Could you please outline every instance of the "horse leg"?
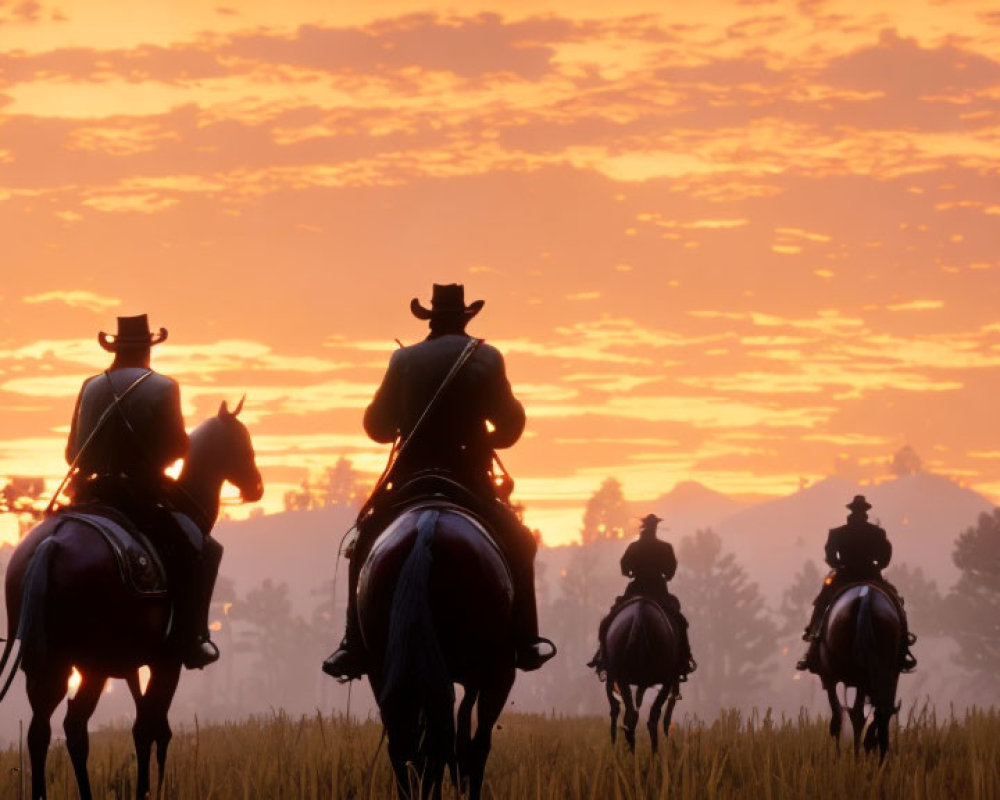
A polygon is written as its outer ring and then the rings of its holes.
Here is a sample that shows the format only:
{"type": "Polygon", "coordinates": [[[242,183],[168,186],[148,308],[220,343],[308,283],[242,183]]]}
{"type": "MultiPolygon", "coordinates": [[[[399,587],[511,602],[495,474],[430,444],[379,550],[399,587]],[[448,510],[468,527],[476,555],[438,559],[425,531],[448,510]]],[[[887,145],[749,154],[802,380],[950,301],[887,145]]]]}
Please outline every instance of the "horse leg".
{"type": "Polygon", "coordinates": [[[457,712],[456,741],[456,760],[457,770],[453,769],[452,775],[453,781],[460,792],[467,786],[469,778],[471,739],[471,723],[472,711],[478,697],[479,691],[477,687],[471,685],[465,687],[465,692],[457,712]]]}
{"type": "Polygon", "coordinates": [[[669,735],[672,716],[676,703],[680,696],[678,684],[676,681],[672,685],[666,709],[663,718],[663,731],[665,736],[669,735]]]}
{"type": "Polygon", "coordinates": [[[152,747],[155,742],[158,773],[157,796],[162,797],[167,752],[172,733],[168,719],[168,711],[178,684],[180,672],[180,662],[169,662],[150,667],[150,678],[145,695],[139,695],[136,701],[136,718],[133,728],[133,732],[137,761],[136,798],[142,800],[149,796],[150,788],[149,764],[152,747]]]}
{"type": "Polygon", "coordinates": [[[514,671],[512,667],[505,666],[493,672],[490,683],[483,687],[479,695],[476,731],[471,743],[470,753],[469,800],[480,800],[485,772],[485,767],[491,748],[493,730],[506,701],[514,681],[514,671]]]}
{"type": "Polygon", "coordinates": [[[615,682],[610,674],[606,676],[606,692],[610,708],[610,733],[612,744],[616,742],[618,726],[618,721],[621,705],[614,693],[615,682]]]}
{"type": "Polygon", "coordinates": [[[856,757],[859,753],[865,721],[864,704],[865,706],[865,693],[859,686],[856,690],[855,699],[849,711],[849,716],[851,720],[853,731],[854,753],[856,757]]]}
{"type": "Polygon", "coordinates": [[[889,745],[889,730],[892,716],[896,713],[895,698],[898,677],[898,673],[892,676],[885,686],[881,687],[872,699],[873,709],[873,721],[866,734],[864,744],[866,752],[871,752],[878,746],[880,762],[884,761],[889,745]]]}
{"type": "Polygon", "coordinates": [[[660,716],[662,712],[663,706],[671,692],[671,687],[669,683],[665,683],[657,694],[651,707],[647,725],[649,732],[651,742],[652,752],[656,754],[658,747],[658,732],[660,716]]]}
{"type": "Polygon", "coordinates": [[[634,704],[631,686],[627,684],[619,686],[625,707],[624,721],[625,737],[630,750],[634,753],[635,749],[635,731],[638,721],[638,712],[634,704]]]}
{"type": "Polygon", "coordinates": [[[62,670],[48,670],[37,674],[33,673],[27,675],[26,684],[27,694],[32,711],[32,718],[28,729],[27,742],[31,767],[31,800],[43,800],[47,797],[45,778],[45,769],[47,752],[51,737],[50,717],[66,693],[70,669],[62,670]]]}
{"type": "Polygon", "coordinates": [[[91,800],[92,796],[87,767],[89,752],[89,738],[87,726],[99,700],[105,684],[106,675],[82,674],[82,681],[74,697],[68,701],[67,712],[64,722],[64,730],[66,737],[66,745],[72,762],[81,800],[91,800]]]}
{"type": "Polygon", "coordinates": [[[835,682],[824,682],[823,686],[827,693],[828,700],[831,708],[831,721],[829,727],[829,734],[834,738],[839,754],[843,712],[835,682]]]}

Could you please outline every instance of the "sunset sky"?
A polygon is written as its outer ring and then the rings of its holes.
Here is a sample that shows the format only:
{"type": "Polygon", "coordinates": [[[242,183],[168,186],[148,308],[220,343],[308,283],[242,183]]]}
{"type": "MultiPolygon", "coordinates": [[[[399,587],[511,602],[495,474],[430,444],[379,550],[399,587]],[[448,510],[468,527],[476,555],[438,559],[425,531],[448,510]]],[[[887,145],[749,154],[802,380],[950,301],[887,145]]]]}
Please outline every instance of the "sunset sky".
{"type": "Polygon", "coordinates": [[[783,495],[835,471],[877,480],[894,451],[910,443],[931,469],[1000,499],[1000,10],[984,1],[823,0],[666,3],[641,0],[434,5],[403,0],[250,2],[0,1],[0,475],[62,476],[65,437],[79,382],[108,363],[95,334],[114,330],[116,315],[147,312],[171,337],[154,351],[154,367],[180,380],[189,427],[247,391],[246,412],[267,486],[265,510],[279,510],[284,492],[344,454],[369,473],[380,471],[387,449],[365,439],[360,419],[396,343],[420,340],[427,326],[409,315],[410,297],[429,299],[431,282],[459,282],[487,304],[470,328],[506,353],[509,378],[528,409],[528,432],[504,457],[532,523],[552,545],[577,537],[584,501],[609,474],[619,477],[630,500],[649,500],[690,478],[732,495],[783,495]]]}

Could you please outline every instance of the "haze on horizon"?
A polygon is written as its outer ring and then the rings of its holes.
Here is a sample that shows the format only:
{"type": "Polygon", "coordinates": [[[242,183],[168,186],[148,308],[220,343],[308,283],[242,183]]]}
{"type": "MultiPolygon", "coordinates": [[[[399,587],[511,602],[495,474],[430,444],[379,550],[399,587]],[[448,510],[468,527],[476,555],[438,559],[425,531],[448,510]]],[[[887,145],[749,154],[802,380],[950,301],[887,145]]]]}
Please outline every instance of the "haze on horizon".
{"type": "Polygon", "coordinates": [[[119,315],[146,312],[171,338],[154,352],[154,366],[180,380],[189,427],[242,394],[266,483],[265,509],[280,510],[284,492],[344,455],[370,475],[380,471],[387,450],[366,440],[359,421],[398,338],[413,343],[426,329],[407,312],[410,297],[429,298],[431,283],[457,281],[487,305],[469,329],[500,347],[529,419],[526,437],[504,456],[532,524],[554,545],[575,538],[585,501],[607,475],[620,478],[630,501],[652,500],[687,479],[731,495],[785,495],[838,469],[865,481],[885,475],[893,452],[909,443],[930,470],[1000,498],[1000,429],[995,423],[1000,357],[997,170],[1000,165],[1000,15],[985,2],[714,1],[661,13],[659,3],[531,2],[437,6],[390,0],[360,6],[300,0],[279,4],[120,3],[101,1],[0,5],[0,225],[5,232],[0,307],[0,477],[37,474],[58,482],[73,400],[83,378],[108,363],[94,337],[119,315]]]}

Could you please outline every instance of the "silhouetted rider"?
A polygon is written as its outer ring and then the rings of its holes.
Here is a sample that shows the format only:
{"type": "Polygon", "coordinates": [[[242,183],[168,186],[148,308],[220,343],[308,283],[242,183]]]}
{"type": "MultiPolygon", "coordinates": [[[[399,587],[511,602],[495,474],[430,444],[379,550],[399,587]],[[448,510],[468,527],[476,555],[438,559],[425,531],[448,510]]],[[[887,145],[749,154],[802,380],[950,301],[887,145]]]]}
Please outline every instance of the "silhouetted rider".
{"type": "Polygon", "coordinates": [[[676,572],[677,562],[673,547],[669,542],[658,539],[656,535],[658,524],[663,520],[654,514],[649,514],[641,520],[639,539],[629,544],[620,561],[622,574],[631,579],[623,595],[617,598],[610,612],[601,622],[599,629],[599,646],[596,654],[588,665],[603,673],[605,667],[603,651],[607,629],[617,610],[629,599],[641,595],[654,600],[677,625],[681,637],[680,670],[680,680],[686,680],[687,674],[697,669],[691,654],[687,630],[688,624],[680,609],[679,600],[668,590],[668,581],[672,580],[676,572]]]}
{"type": "Polygon", "coordinates": [[[500,492],[491,472],[495,449],[510,447],[520,438],[525,422],[524,408],[513,395],[499,350],[481,342],[443,391],[442,385],[472,338],[464,330],[485,303],[479,300],[466,307],[462,284],[434,285],[430,310],[413,298],[410,311],[418,318],[429,322],[430,332],[425,341],[394,351],[383,380],[364,416],[365,431],[375,442],[403,442],[401,454],[383,483],[365,506],[372,511],[359,517],[357,541],[350,555],[349,600],[344,640],[322,666],[326,673],[342,679],[358,677],[368,671],[356,610],[358,574],[378,534],[407,500],[443,495],[482,516],[506,557],[514,586],[513,614],[517,667],[526,670],[537,669],[553,654],[546,652],[538,635],[533,566],[537,544],[531,532],[520,523],[507,501],[509,490],[500,492]]]}
{"type": "Polygon", "coordinates": [[[187,668],[201,668],[218,659],[220,653],[208,636],[207,617],[218,560],[201,558],[201,550],[176,523],[170,511],[175,483],[163,470],[187,454],[188,445],[177,382],[150,369],[151,347],[166,340],[168,332],[162,327],[156,335],[151,334],[146,315],[118,318],[117,336],[99,332],[99,345],[115,356],[107,371],[86,379],[77,399],[66,450],[66,461],[76,469],[68,490],[74,505],[107,504],[125,515],[150,538],[167,565],[175,612],[173,638],[187,668]]]}
{"type": "MultiPolygon", "coordinates": [[[[888,566],[892,555],[892,546],[884,529],[868,521],[867,511],[872,507],[862,495],[856,495],[847,507],[850,511],[845,525],[830,530],[825,547],[825,559],[831,570],[814,602],[813,613],[802,638],[810,643],[806,655],[796,664],[799,670],[814,670],[820,625],[831,602],[845,585],[861,581],[869,581],[885,589],[898,603],[901,613],[903,613],[903,601],[896,588],[883,577],[881,571],[888,566]]],[[[915,639],[907,634],[900,655],[901,670],[909,672],[917,665],[907,646],[915,639]]]]}

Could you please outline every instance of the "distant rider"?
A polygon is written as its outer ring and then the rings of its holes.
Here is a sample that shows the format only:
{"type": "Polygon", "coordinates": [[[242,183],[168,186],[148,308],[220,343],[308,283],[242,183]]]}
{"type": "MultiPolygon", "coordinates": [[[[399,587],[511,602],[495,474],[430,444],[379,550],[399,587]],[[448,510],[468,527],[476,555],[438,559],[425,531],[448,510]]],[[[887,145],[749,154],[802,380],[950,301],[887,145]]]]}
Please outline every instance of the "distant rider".
{"type": "Polygon", "coordinates": [[[623,595],[617,598],[609,613],[600,623],[598,651],[588,665],[602,674],[606,669],[603,650],[608,627],[618,610],[631,598],[641,596],[654,600],[677,626],[681,640],[681,650],[679,662],[680,673],[679,681],[687,681],[687,676],[698,667],[692,657],[688,635],[688,622],[681,612],[679,600],[669,592],[668,583],[676,574],[677,562],[672,545],[656,537],[657,528],[662,519],[654,514],[649,514],[641,519],[639,539],[628,545],[620,561],[622,575],[631,578],[623,595]]]}
{"type": "MultiPolygon", "coordinates": [[[[810,643],[806,654],[797,664],[797,669],[815,671],[815,662],[821,625],[829,605],[845,586],[862,581],[870,582],[884,589],[897,602],[905,624],[902,596],[880,573],[891,561],[892,547],[884,529],[868,521],[868,510],[872,507],[862,495],[856,495],[847,507],[850,511],[845,525],[830,530],[825,547],[825,559],[831,570],[814,602],[812,616],[802,638],[810,643]]],[[[904,638],[900,654],[901,672],[912,672],[917,662],[908,648],[916,639],[908,633],[904,638]]]]}
{"type": "Polygon", "coordinates": [[[220,653],[208,634],[207,617],[222,548],[217,545],[209,551],[201,542],[193,542],[170,514],[175,483],[163,470],[187,454],[188,440],[181,409],[178,383],[150,368],[151,347],[167,340],[167,330],[161,327],[157,335],[151,334],[146,315],[118,318],[117,336],[99,332],[98,343],[115,357],[106,371],[86,379],[77,398],[65,455],[67,462],[75,469],[68,491],[74,505],[105,504],[122,513],[149,537],[166,564],[175,613],[173,639],[187,668],[202,668],[218,659],[220,653]]]}
{"type": "Polygon", "coordinates": [[[514,590],[513,615],[517,667],[534,671],[553,655],[539,635],[534,587],[534,559],[538,544],[530,531],[520,522],[508,502],[511,485],[497,484],[491,472],[495,449],[511,447],[520,437],[525,423],[524,406],[513,396],[500,351],[482,342],[440,395],[438,391],[472,338],[464,330],[485,303],[479,300],[466,307],[462,284],[434,285],[430,310],[414,298],[409,308],[417,318],[429,321],[430,333],[424,341],[396,350],[391,357],[384,378],[364,416],[364,428],[371,439],[382,443],[401,442],[402,452],[386,478],[366,504],[358,523],[358,538],[350,554],[348,607],[344,639],[337,650],[322,664],[324,672],[340,679],[356,678],[369,671],[355,606],[359,573],[379,533],[406,502],[429,496],[443,496],[481,515],[503,552],[510,568],[514,590]]]}

